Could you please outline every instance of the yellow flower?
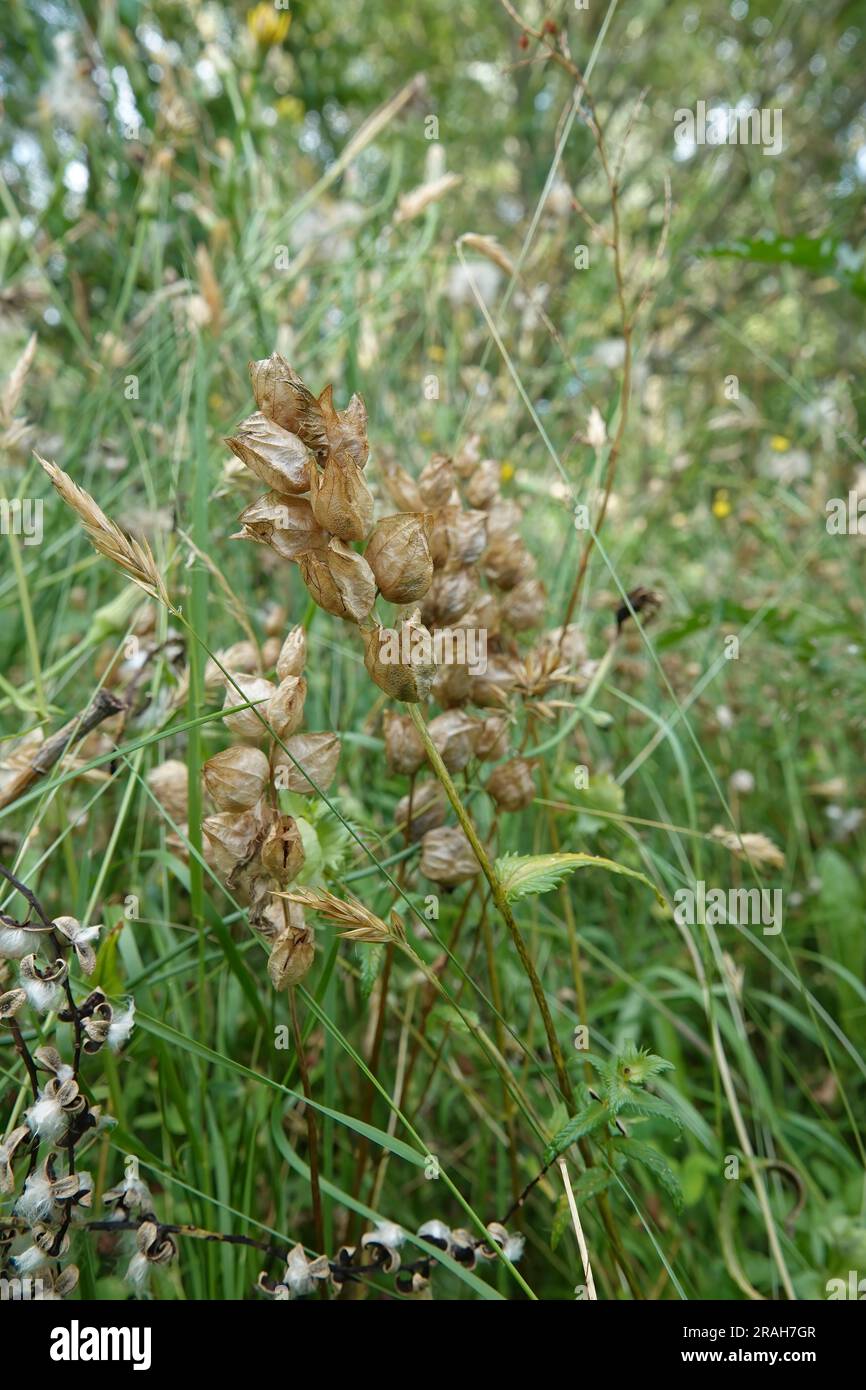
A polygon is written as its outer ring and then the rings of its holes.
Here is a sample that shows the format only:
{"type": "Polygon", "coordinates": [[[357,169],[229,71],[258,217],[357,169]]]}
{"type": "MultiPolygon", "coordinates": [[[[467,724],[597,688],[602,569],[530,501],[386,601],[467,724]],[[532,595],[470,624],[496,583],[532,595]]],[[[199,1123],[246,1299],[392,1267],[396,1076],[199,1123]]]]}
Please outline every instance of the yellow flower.
{"type": "Polygon", "coordinates": [[[303,118],[305,109],[303,103],[298,97],[288,95],[276,100],[275,106],[278,116],[282,119],[287,119],[299,121],[303,118]]]}
{"type": "Polygon", "coordinates": [[[731,513],[732,509],[727,489],[720,488],[715,496],[712,505],[712,510],[713,514],[716,518],[721,520],[727,518],[731,513]]]}
{"type": "Polygon", "coordinates": [[[771,447],[774,451],[781,452],[787,451],[790,447],[790,440],[786,437],[782,435],[774,435],[770,441],[771,447]]]}
{"type": "Polygon", "coordinates": [[[255,41],[261,48],[268,48],[283,42],[287,35],[291,24],[291,13],[286,10],[275,8],[274,4],[264,0],[247,12],[247,28],[255,41]]]}
{"type": "Polygon", "coordinates": [[[508,461],[502,463],[500,470],[500,475],[501,481],[506,482],[513,478],[515,473],[515,467],[508,461]]]}
{"type": "Polygon", "coordinates": [[[430,360],[441,364],[445,359],[445,351],[443,345],[434,344],[429,347],[428,354],[430,360]]]}

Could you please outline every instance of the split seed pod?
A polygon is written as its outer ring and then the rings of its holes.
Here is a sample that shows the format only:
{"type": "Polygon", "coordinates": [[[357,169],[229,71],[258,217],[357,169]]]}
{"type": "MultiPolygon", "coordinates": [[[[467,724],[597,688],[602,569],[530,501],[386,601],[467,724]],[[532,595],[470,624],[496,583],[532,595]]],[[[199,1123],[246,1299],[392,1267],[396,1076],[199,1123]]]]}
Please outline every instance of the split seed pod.
{"type": "Polygon", "coordinates": [[[387,600],[398,604],[411,603],[423,597],[429,588],[433,577],[433,564],[429,542],[431,517],[425,513],[402,513],[384,518],[377,523],[363,556],[370,565],[381,593],[387,600]]]}
{"type": "Polygon", "coordinates": [[[365,540],[371,530],[373,515],[373,499],[359,466],[349,458],[342,459],[335,454],[326,459],[323,473],[313,470],[310,486],[310,502],[315,519],[323,529],[345,541],[365,540]]]}
{"type": "Polygon", "coordinates": [[[500,810],[511,812],[516,812],[530,805],[536,794],[536,789],[533,779],[533,765],[528,759],[517,757],[496,768],[487,781],[486,788],[500,810]]]}
{"type": "Polygon", "coordinates": [[[282,814],[272,824],[265,838],[261,851],[262,867],[282,884],[290,883],[302,869],[305,859],[303,843],[295,818],[282,814]]]}
{"type": "Polygon", "coordinates": [[[315,945],[312,929],[305,926],[299,928],[290,926],[276,938],[269,956],[267,966],[269,976],[276,990],[282,990],[298,984],[304,979],[312,966],[315,954],[315,945]]]}
{"type": "Polygon", "coordinates": [[[295,560],[306,551],[325,548],[328,542],[328,535],[317,523],[307,499],[270,492],[246,508],[239,518],[242,529],[230,538],[251,540],[268,546],[284,559],[295,560]]]}
{"type": "Polygon", "coordinates": [[[324,441],[320,407],[316,399],[290,365],[280,354],[275,352],[269,358],[249,363],[251,382],[258,409],[267,418],[289,432],[296,435],[311,448],[321,447],[324,441]]]}
{"type": "Polygon", "coordinates": [[[307,690],[307,683],[303,676],[290,675],[283,679],[271,699],[268,708],[268,719],[275,736],[279,739],[285,740],[297,730],[303,718],[304,706],[307,690]]]}
{"type": "Polygon", "coordinates": [[[480,867],[470,844],[463,831],[456,827],[442,826],[425,833],[422,842],[421,873],[429,879],[445,886],[454,886],[476,875],[480,867]]]}
{"type": "Polygon", "coordinates": [[[310,487],[311,463],[309,451],[299,438],[281,427],[261,413],[257,412],[237,427],[236,434],[225,440],[236,457],[269,488],[279,493],[296,495],[306,493],[310,487]]]}
{"type": "Polygon", "coordinates": [[[369,615],[375,601],[376,585],[372,571],[364,558],[335,537],[330,542],[326,550],[313,550],[299,556],[298,563],[302,578],[311,596],[320,607],[336,616],[359,623],[369,615]]]}
{"type": "Polygon", "coordinates": [[[489,546],[482,559],[482,566],[484,573],[491,583],[504,590],[513,589],[526,576],[532,565],[531,557],[523,544],[515,537],[503,537],[498,538],[489,546]]]}
{"type": "Polygon", "coordinates": [[[403,467],[392,462],[384,461],[382,465],[382,483],[392,500],[401,510],[409,512],[420,512],[424,509],[417,483],[403,467]]]}
{"type": "Polygon", "coordinates": [[[226,878],[238,865],[248,863],[257,852],[267,830],[258,806],[252,810],[244,813],[224,812],[203,819],[202,828],[205,839],[205,858],[216,872],[226,878]]]}
{"type": "Polygon", "coordinates": [[[228,748],[210,758],[202,768],[204,786],[219,810],[225,812],[242,812],[250,810],[262,797],[268,784],[270,773],[268,759],[260,749],[238,744],[228,748]]]}
{"type": "Polygon", "coordinates": [[[309,776],[321,790],[327,790],[334,778],[340,753],[340,740],[335,733],[299,733],[285,740],[286,747],[305,771],[301,771],[281,747],[274,750],[275,787],[304,795],[315,794],[316,789],[305,774],[309,776]]]}

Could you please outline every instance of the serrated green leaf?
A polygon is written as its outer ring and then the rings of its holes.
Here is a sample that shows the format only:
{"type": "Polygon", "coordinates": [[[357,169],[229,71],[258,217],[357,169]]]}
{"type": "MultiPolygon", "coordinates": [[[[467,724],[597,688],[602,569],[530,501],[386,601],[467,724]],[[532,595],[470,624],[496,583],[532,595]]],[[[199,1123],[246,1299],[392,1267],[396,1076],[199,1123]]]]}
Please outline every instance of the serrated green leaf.
{"type": "Polygon", "coordinates": [[[648,878],[642,873],[613,860],[585,853],[565,852],[545,855],[524,855],[510,854],[497,859],[494,869],[509,902],[526,896],[545,893],[558,886],[566,875],[580,868],[593,867],[638,880],[650,888],[662,906],[666,905],[663,897],[648,878]]]}
{"type": "Polygon", "coordinates": [[[545,1163],[550,1163],[576,1141],[593,1131],[609,1117],[608,1107],[600,1102],[594,1101],[569,1120],[548,1145],[545,1151],[545,1163]]]}

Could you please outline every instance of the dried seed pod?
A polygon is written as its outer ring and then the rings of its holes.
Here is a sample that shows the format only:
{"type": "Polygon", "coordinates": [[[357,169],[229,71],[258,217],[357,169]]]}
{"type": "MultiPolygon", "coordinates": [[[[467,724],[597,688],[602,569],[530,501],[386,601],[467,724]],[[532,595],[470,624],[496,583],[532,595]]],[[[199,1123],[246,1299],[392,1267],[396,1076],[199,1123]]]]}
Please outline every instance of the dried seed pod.
{"type": "Polygon", "coordinates": [[[281,682],[290,676],[300,676],[304,669],[307,657],[307,641],[305,629],[300,624],[291,629],[282,645],[276,664],[276,673],[278,678],[281,682]]]}
{"type": "Polygon", "coordinates": [[[360,468],[351,458],[342,458],[336,454],[328,456],[322,473],[315,468],[311,476],[310,503],[316,522],[326,531],[344,541],[357,541],[366,539],[371,529],[373,517],[373,499],[360,468]]]}
{"type": "Polygon", "coordinates": [[[239,518],[242,529],[230,539],[248,539],[268,546],[284,559],[295,560],[304,553],[316,549],[324,549],[328,543],[329,536],[317,523],[307,499],[271,492],[246,508],[239,518]]]}
{"type": "Polygon", "coordinates": [[[395,827],[405,835],[408,829],[408,839],[414,844],[430,831],[444,824],[448,811],[448,804],[446,796],[440,784],[434,779],[429,779],[416,786],[411,795],[411,825],[410,821],[410,794],[405,795],[396,805],[394,821],[395,827]]]}
{"type": "Polygon", "coordinates": [[[302,906],[289,901],[282,893],[270,893],[259,898],[250,910],[249,916],[250,924],[267,940],[273,942],[291,927],[297,931],[304,927],[305,921],[302,906]]]}
{"type": "Polygon", "coordinates": [[[342,411],[336,410],[333,404],[333,388],[329,384],[320,395],[318,401],[328,446],[332,454],[342,460],[349,460],[360,469],[364,468],[368,458],[367,425],[368,419],[366,407],[362,397],[356,393],[352,396],[346,409],[342,411]]]}
{"type": "Polygon", "coordinates": [[[270,701],[268,708],[268,719],[275,736],[284,740],[294,733],[302,723],[307,687],[307,683],[303,676],[288,676],[280,683],[270,701]]]}
{"type": "Polygon", "coordinates": [[[465,510],[459,507],[445,508],[442,514],[447,529],[449,548],[449,563],[454,566],[467,566],[475,564],[481,556],[487,543],[488,529],[487,513],[480,510],[465,510]]]}
{"type": "Polygon", "coordinates": [[[474,753],[474,743],[479,727],[479,722],[457,709],[451,709],[433,719],[428,726],[430,737],[449,772],[453,773],[458,772],[467,766],[474,753]]]}
{"type": "Polygon", "coordinates": [[[281,642],[279,636],[266,638],[262,646],[262,670],[268,670],[275,667],[277,661],[281,650],[281,642]]]}
{"type": "Polygon", "coordinates": [[[246,864],[257,854],[267,830],[267,821],[260,806],[256,806],[246,813],[222,812],[202,819],[202,830],[205,838],[204,851],[207,862],[219,874],[226,878],[240,864],[246,864]]]}
{"type": "Polygon", "coordinates": [[[481,564],[484,574],[497,587],[504,590],[511,590],[523,580],[532,568],[532,558],[523,543],[514,537],[499,537],[485,551],[481,564]]]}
{"type": "Polygon", "coordinates": [[[290,927],[277,937],[272,947],[267,964],[268,974],[275,989],[282,990],[301,983],[311,968],[315,954],[315,944],[312,929],[305,926],[300,928],[290,927]]]}
{"type": "Polygon", "coordinates": [[[188,810],[188,786],[189,774],[186,764],[174,759],[169,759],[149,772],[146,779],[147,784],[159,803],[176,824],[181,825],[187,820],[188,810]]]}
{"type": "Polygon", "coordinates": [[[488,642],[499,634],[501,623],[500,604],[495,596],[488,592],[480,592],[470,606],[453,625],[459,628],[469,628],[486,632],[488,642]]]}
{"type": "Polygon", "coordinates": [[[508,592],[502,603],[502,616],[515,631],[522,631],[538,626],[544,618],[546,607],[546,589],[540,579],[530,577],[524,579],[508,592]]]}
{"type": "Polygon", "coordinates": [[[401,622],[399,628],[386,628],[376,625],[363,633],[365,650],[364,664],[372,680],[391,697],[409,703],[419,703],[429,696],[435,669],[432,658],[432,638],[427,628],[420,624],[416,610],[401,622]]]}
{"type": "Polygon", "coordinates": [[[419,476],[418,488],[424,508],[432,509],[445,506],[450,502],[455,486],[455,476],[451,459],[445,454],[434,454],[419,476]]]}
{"type": "Polygon", "coordinates": [[[493,715],[480,722],[475,741],[475,756],[481,761],[498,761],[505,756],[508,750],[509,729],[508,718],[504,715],[493,715]]]}
{"type": "Polygon", "coordinates": [[[413,512],[422,512],[424,507],[418,485],[406,470],[392,461],[385,460],[382,465],[382,474],[381,481],[392,500],[402,511],[413,512]]]}
{"type": "Polygon", "coordinates": [[[448,663],[436,667],[432,690],[432,696],[443,709],[453,708],[465,704],[470,697],[472,678],[467,665],[448,663]]]}
{"type": "Polygon", "coordinates": [[[523,514],[519,505],[513,498],[505,499],[499,499],[486,510],[488,543],[492,544],[495,540],[505,537],[518,537],[523,514]]]}
{"type": "Polygon", "coordinates": [[[320,607],[337,616],[359,623],[370,614],[375,600],[376,584],[372,571],[364,558],[339,539],[333,538],[326,549],[311,551],[299,557],[298,563],[302,578],[311,596],[320,607]]]}
{"type": "Polygon", "coordinates": [[[250,702],[249,707],[223,716],[223,721],[228,729],[239,738],[260,742],[269,733],[262,719],[267,720],[269,716],[269,703],[275,691],[273,684],[262,677],[253,677],[241,673],[229,672],[231,679],[226,681],[226,694],[223,708],[229,709],[246,701],[250,702]]]}
{"type": "Polygon", "coordinates": [[[423,602],[422,613],[424,621],[437,626],[445,626],[455,623],[466,611],[474,600],[477,590],[477,579],[473,570],[464,568],[454,571],[439,571],[434,576],[433,582],[423,602]]]}
{"type": "Polygon", "coordinates": [[[471,477],[478,465],[481,457],[480,444],[480,435],[474,433],[466,438],[454,456],[454,464],[455,470],[460,478],[466,480],[471,477]]]}
{"type": "Polygon", "coordinates": [[[470,844],[463,831],[457,827],[441,826],[426,832],[422,841],[421,873],[429,879],[445,886],[454,886],[476,875],[480,867],[470,844]]]}
{"type": "Polygon", "coordinates": [[[268,831],[261,848],[262,867],[282,885],[289,883],[296,877],[302,868],[305,860],[305,854],[300,831],[294,818],[287,815],[280,815],[275,820],[268,831]]]}
{"type": "MultiPolygon", "coordinates": [[[[274,601],[267,603],[264,616],[264,629],[268,638],[280,637],[285,628],[286,618],[286,609],[274,601]]],[[[298,674],[296,671],[290,674],[298,674]]]]}
{"type": "Polygon", "coordinates": [[[214,689],[224,682],[224,670],[254,675],[261,673],[258,651],[254,643],[248,640],[243,640],[217,652],[215,658],[209,658],[205,665],[204,680],[206,689],[214,689]]]}
{"type": "Polygon", "coordinates": [[[289,754],[279,747],[274,750],[275,787],[304,795],[315,794],[317,787],[326,792],[334,778],[340,753],[340,740],[334,732],[296,734],[284,742],[289,754]],[[317,786],[313,786],[306,773],[317,786]]]}
{"type": "Polygon", "coordinates": [[[241,812],[250,810],[263,796],[269,781],[270,771],[267,757],[260,749],[243,745],[229,747],[210,758],[202,767],[202,776],[205,788],[220,812],[241,812]]]}
{"type": "Polygon", "coordinates": [[[308,449],[297,436],[287,431],[261,413],[257,412],[237,427],[236,434],[225,441],[235,455],[267,487],[281,494],[296,495],[306,493],[310,487],[312,461],[308,449]]]}
{"type": "Polygon", "coordinates": [[[472,702],[480,706],[501,706],[505,704],[507,695],[516,689],[522,673],[521,663],[514,658],[499,654],[488,657],[486,671],[472,680],[472,702]]]}
{"type": "Polygon", "coordinates": [[[387,764],[391,771],[411,776],[423,765],[426,756],[424,746],[409,716],[400,714],[391,710],[386,710],[383,717],[383,729],[387,764]]]}
{"type": "Polygon", "coordinates": [[[535,799],[536,789],[533,779],[533,764],[525,758],[517,757],[496,768],[487,781],[486,788],[500,810],[514,812],[525,808],[535,799]]]}
{"type": "Polygon", "coordinates": [[[370,565],[381,593],[388,601],[400,604],[413,602],[423,597],[429,588],[433,577],[433,565],[429,542],[431,519],[428,513],[402,513],[381,519],[374,529],[363,556],[370,565]]]}
{"type": "Polygon", "coordinates": [[[267,418],[288,432],[296,435],[309,447],[317,451],[325,444],[324,428],[319,403],[287,361],[276,351],[269,358],[249,363],[251,382],[258,409],[267,418]]]}
{"type": "Polygon", "coordinates": [[[552,656],[560,663],[573,667],[586,660],[587,654],[587,645],[584,633],[578,624],[571,623],[564,629],[560,626],[543,634],[539,640],[537,649],[541,660],[545,661],[552,656]]]}
{"type": "Polygon", "coordinates": [[[472,508],[487,508],[499,498],[500,481],[500,465],[492,459],[485,459],[478,464],[467,484],[466,496],[472,508]]]}

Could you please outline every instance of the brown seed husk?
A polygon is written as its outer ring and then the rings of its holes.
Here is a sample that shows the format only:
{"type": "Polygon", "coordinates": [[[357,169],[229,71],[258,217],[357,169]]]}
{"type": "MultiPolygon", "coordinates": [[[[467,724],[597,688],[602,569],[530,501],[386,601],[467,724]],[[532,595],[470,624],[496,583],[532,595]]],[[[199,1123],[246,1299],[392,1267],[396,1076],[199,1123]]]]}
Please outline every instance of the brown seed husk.
{"type": "Polygon", "coordinates": [[[474,743],[479,727],[479,722],[457,709],[451,709],[433,719],[428,726],[430,737],[449,772],[456,773],[466,767],[474,753],[474,743]]]}
{"type": "Polygon", "coordinates": [[[502,603],[502,616],[515,631],[522,631],[538,626],[544,618],[546,607],[546,590],[540,579],[529,577],[518,583],[505,597],[502,603]]]}
{"type": "Polygon", "coordinates": [[[417,483],[403,467],[391,461],[384,461],[382,465],[382,483],[392,500],[401,510],[409,512],[422,512],[424,508],[417,483]]]}
{"type": "Polygon", "coordinates": [[[500,483],[500,465],[492,459],[485,459],[478,464],[467,484],[466,491],[466,497],[471,507],[485,509],[492,505],[499,497],[500,483]]]}
{"type": "Polygon", "coordinates": [[[431,519],[428,513],[402,513],[384,518],[377,523],[363,555],[371,567],[378,587],[384,598],[398,604],[412,603],[424,596],[429,588],[433,577],[433,565],[429,542],[431,519]]]}
{"type": "Polygon", "coordinates": [[[308,973],[313,964],[315,953],[315,944],[312,929],[306,926],[299,928],[291,926],[277,936],[270,953],[267,964],[268,974],[275,989],[282,990],[301,983],[308,973]]]}
{"type": "Polygon", "coordinates": [[[516,537],[498,537],[486,550],[482,559],[482,568],[485,575],[494,585],[503,590],[511,590],[526,577],[532,566],[532,559],[525,547],[516,537]]]}
{"type": "Polygon", "coordinates": [[[316,789],[307,778],[306,772],[321,790],[326,791],[334,778],[340,754],[340,740],[334,732],[296,734],[284,742],[291,756],[277,746],[273,756],[276,784],[278,788],[301,794],[315,794],[316,789]],[[292,757],[300,763],[303,771],[292,761],[292,757]]]}
{"type": "Polygon", "coordinates": [[[429,696],[435,669],[430,658],[432,651],[432,640],[430,632],[417,621],[417,610],[401,621],[399,627],[386,629],[378,625],[362,633],[365,649],[364,664],[372,680],[390,697],[409,703],[420,703],[429,696]]]}
{"type": "Polygon", "coordinates": [[[250,376],[257,407],[262,414],[285,430],[296,435],[309,447],[317,451],[327,443],[319,403],[287,361],[278,353],[273,353],[269,358],[249,363],[250,376]]]}
{"type": "Polygon", "coordinates": [[[309,491],[312,462],[309,451],[300,439],[279,426],[259,411],[238,426],[235,435],[225,440],[235,456],[269,488],[281,494],[298,495],[309,491]]]}
{"type": "Polygon", "coordinates": [[[486,788],[500,810],[514,812],[525,808],[535,799],[536,789],[533,779],[533,765],[529,760],[517,757],[496,768],[487,781],[486,788]]]}
{"type": "Polygon", "coordinates": [[[230,538],[248,539],[269,546],[284,559],[296,560],[305,552],[316,549],[324,549],[328,543],[328,535],[317,523],[307,499],[270,492],[246,508],[239,518],[242,529],[230,538]]]}
{"type": "Polygon", "coordinates": [[[509,726],[507,717],[503,715],[493,715],[481,721],[475,740],[475,753],[480,761],[498,761],[505,756],[508,750],[509,726]]]}
{"type": "MultiPolygon", "coordinates": [[[[411,842],[417,842],[429,831],[443,825],[448,812],[448,804],[446,796],[440,784],[434,779],[429,779],[416,786],[411,796],[411,826],[408,837],[411,842]]],[[[406,794],[396,805],[394,821],[395,827],[405,836],[409,825],[410,795],[406,794]]]]}
{"type": "Polygon", "coordinates": [[[420,868],[422,874],[433,881],[446,886],[454,886],[476,875],[480,867],[470,844],[463,831],[456,827],[441,826],[426,833],[423,838],[420,868]]]}
{"type": "Polygon", "coordinates": [[[342,459],[337,455],[330,455],[326,461],[323,471],[314,470],[311,476],[310,502],[315,519],[324,530],[344,541],[361,541],[369,535],[373,518],[373,499],[360,468],[351,458],[342,459]]]}
{"type": "Polygon", "coordinates": [[[403,775],[413,775],[423,764],[426,756],[424,746],[409,716],[400,714],[392,710],[386,710],[383,717],[383,730],[387,763],[390,770],[403,775]]]}
{"type": "Polygon", "coordinates": [[[336,616],[360,623],[371,611],[375,600],[376,584],[372,571],[364,558],[339,539],[333,538],[325,550],[311,551],[298,557],[298,563],[302,578],[311,596],[319,606],[336,616]]]}
{"type": "Polygon", "coordinates": [[[307,683],[303,676],[287,676],[280,684],[271,699],[268,708],[268,720],[275,736],[279,739],[285,740],[297,730],[302,722],[307,688],[307,683]]]}
{"type": "Polygon", "coordinates": [[[300,676],[304,670],[307,656],[307,641],[305,629],[300,624],[290,630],[282,645],[276,664],[276,673],[278,678],[281,682],[290,676],[300,676]]]}
{"type": "Polygon", "coordinates": [[[289,883],[296,877],[302,868],[305,860],[305,854],[301,834],[294,818],[287,815],[279,815],[272,824],[264,840],[261,851],[262,867],[282,885],[289,883]]]}
{"type": "Polygon", "coordinates": [[[422,613],[424,621],[435,626],[446,626],[456,623],[471,605],[477,593],[477,580],[474,570],[466,568],[453,571],[438,571],[423,602],[422,613]]]}
{"type": "Polygon", "coordinates": [[[275,691],[273,684],[262,677],[250,676],[242,673],[230,672],[231,680],[225,680],[226,694],[223,708],[229,708],[247,701],[251,702],[250,707],[223,716],[223,721],[228,729],[239,738],[258,742],[268,736],[268,730],[262,719],[267,721],[269,716],[269,703],[275,691]]]}
{"type": "Polygon", "coordinates": [[[432,509],[446,506],[451,500],[455,485],[455,475],[451,459],[443,454],[434,454],[419,476],[418,487],[424,508],[432,509]]]}
{"type": "Polygon", "coordinates": [[[250,810],[263,796],[269,781],[270,771],[267,757],[260,749],[237,744],[219,752],[208,760],[202,768],[202,777],[206,789],[220,812],[241,812],[250,810]]]}
{"type": "Polygon", "coordinates": [[[188,818],[188,784],[189,774],[185,763],[170,758],[147,774],[146,783],[159,803],[177,825],[182,825],[188,818]]]}
{"type": "Polygon", "coordinates": [[[204,850],[206,860],[214,870],[225,877],[239,866],[248,863],[257,853],[267,831],[266,817],[262,806],[256,806],[246,813],[222,812],[202,819],[202,828],[205,839],[204,850]]]}

